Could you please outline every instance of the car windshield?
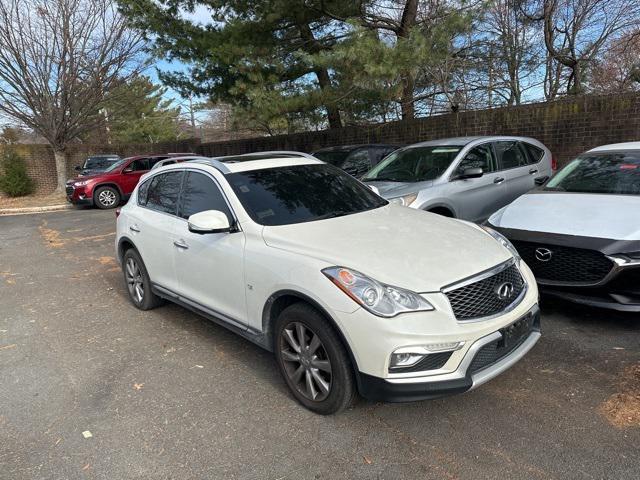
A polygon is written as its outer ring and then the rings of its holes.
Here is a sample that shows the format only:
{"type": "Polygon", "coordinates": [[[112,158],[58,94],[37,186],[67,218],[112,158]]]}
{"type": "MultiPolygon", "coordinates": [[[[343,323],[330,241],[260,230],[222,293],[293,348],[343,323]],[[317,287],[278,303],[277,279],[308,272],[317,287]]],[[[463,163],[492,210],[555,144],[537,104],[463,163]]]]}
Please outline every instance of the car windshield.
{"type": "Polygon", "coordinates": [[[351,151],[349,150],[333,150],[331,151],[322,151],[314,153],[313,156],[325,162],[338,167],[341,167],[344,162],[349,155],[351,151]]]}
{"type": "Polygon", "coordinates": [[[98,170],[103,170],[107,168],[119,160],[119,157],[113,156],[114,157],[98,156],[89,157],[85,160],[84,167],[85,169],[98,170]]]}
{"type": "Polygon", "coordinates": [[[343,216],[374,209],[386,205],[387,201],[374,194],[369,188],[335,167],[325,164],[311,164],[280,167],[227,174],[227,179],[245,209],[254,221],[262,225],[272,226],[293,224],[343,216]]]}
{"type": "Polygon", "coordinates": [[[400,150],[392,153],[363,177],[363,181],[417,182],[436,179],[443,174],[453,161],[461,150],[462,146],[425,146],[400,150]]]}
{"type": "Polygon", "coordinates": [[[128,159],[121,159],[105,169],[104,171],[107,172],[111,172],[116,170],[122,166],[128,159]]]}
{"type": "Polygon", "coordinates": [[[555,175],[547,184],[544,189],[554,191],[589,193],[640,195],[640,151],[620,151],[618,152],[595,152],[583,154],[572,161],[555,175]]]}

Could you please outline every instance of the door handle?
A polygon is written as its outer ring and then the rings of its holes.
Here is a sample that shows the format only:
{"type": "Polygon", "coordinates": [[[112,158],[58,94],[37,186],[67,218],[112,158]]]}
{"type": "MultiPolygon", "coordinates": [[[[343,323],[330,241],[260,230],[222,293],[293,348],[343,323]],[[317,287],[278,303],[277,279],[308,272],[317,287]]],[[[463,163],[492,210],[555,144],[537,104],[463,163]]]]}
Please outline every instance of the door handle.
{"type": "Polygon", "coordinates": [[[537,168],[533,168],[529,170],[529,174],[533,174],[538,173],[538,169],[537,168]]]}
{"type": "Polygon", "coordinates": [[[173,242],[174,246],[181,249],[185,249],[185,250],[189,248],[189,246],[181,239],[182,240],[175,241],[173,242]]]}
{"type": "Polygon", "coordinates": [[[501,184],[505,179],[502,177],[496,177],[493,181],[493,183],[497,184],[501,184]]]}
{"type": "Polygon", "coordinates": [[[140,231],[139,227],[135,224],[129,227],[130,231],[134,232],[139,233],[140,231]]]}

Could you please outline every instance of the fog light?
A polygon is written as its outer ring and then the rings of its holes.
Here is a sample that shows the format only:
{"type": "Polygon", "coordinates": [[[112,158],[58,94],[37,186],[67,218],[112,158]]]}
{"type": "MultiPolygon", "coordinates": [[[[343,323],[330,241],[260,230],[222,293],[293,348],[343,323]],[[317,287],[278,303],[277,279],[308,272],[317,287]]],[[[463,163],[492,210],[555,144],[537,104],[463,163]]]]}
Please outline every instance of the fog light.
{"type": "Polygon", "coordinates": [[[391,369],[396,368],[400,368],[412,366],[425,357],[425,354],[421,354],[416,352],[409,352],[405,353],[394,353],[391,355],[390,366],[391,369]]]}

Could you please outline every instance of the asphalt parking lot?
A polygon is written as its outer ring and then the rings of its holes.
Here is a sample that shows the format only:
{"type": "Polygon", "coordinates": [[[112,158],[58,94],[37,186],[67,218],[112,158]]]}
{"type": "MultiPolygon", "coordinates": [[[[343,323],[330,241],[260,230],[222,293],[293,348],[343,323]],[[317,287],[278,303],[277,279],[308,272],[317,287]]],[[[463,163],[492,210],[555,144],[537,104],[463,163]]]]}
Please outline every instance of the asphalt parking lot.
{"type": "Polygon", "coordinates": [[[640,475],[640,317],[583,308],[562,303],[543,304],[543,338],[524,360],[494,381],[464,395],[413,404],[379,404],[361,401],[342,415],[321,418],[299,406],[291,398],[270,354],[216,325],[172,304],[149,312],[139,312],[129,303],[120,271],[114,259],[114,211],[76,210],[38,215],[0,217],[0,479],[153,478],[332,479],[336,478],[505,479],[637,479],[640,475]]]}

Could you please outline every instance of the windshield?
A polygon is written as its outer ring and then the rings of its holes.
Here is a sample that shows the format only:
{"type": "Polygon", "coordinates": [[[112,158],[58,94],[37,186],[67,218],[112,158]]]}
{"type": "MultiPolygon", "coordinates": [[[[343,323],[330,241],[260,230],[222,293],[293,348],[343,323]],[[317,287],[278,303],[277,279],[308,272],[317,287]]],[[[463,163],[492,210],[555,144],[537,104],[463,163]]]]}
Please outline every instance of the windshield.
{"type": "Polygon", "coordinates": [[[121,158],[115,156],[111,157],[99,156],[89,157],[85,160],[84,167],[85,169],[98,170],[103,170],[110,166],[121,158]]]}
{"type": "Polygon", "coordinates": [[[367,187],[339,169],[326,164],[311,164],[280,167],[228,174],[227,179],[245,209],[255,222],[268,226],[286,225],[343,216],[381,207],[389,203],[375,194],[367,187]]]}
{"type": "Polygon", "coordinates": [[[363,181],[417,182],[436,179],[443,174],[456,157],[463,147],[459,146],[425,146],[400,150],[392,153],[363,177],[363,181]]]}
{"type": "Polygon", "coordinates": [[[582,155],[572,161],[555,175],[545,186],[544,190],[587,193],[621,194],[640,195],[640,151],[621,151],[619,152],[595,152],[582,155]]]}
{"type": "Polygon", "coordinates": [[[322,151],[314,153],[313,156],[325,162],[340,168],[346,159],[350,152],[349,150],[342,150],[344,151],[337,150],[332,151],[322,151]]]}
{"type": "Polygon", "coordinates": [[[111,165],[104,170],[106,172],[111,172],[116,170],[122,166],[128,159],[121,159],[111,165]]]}

